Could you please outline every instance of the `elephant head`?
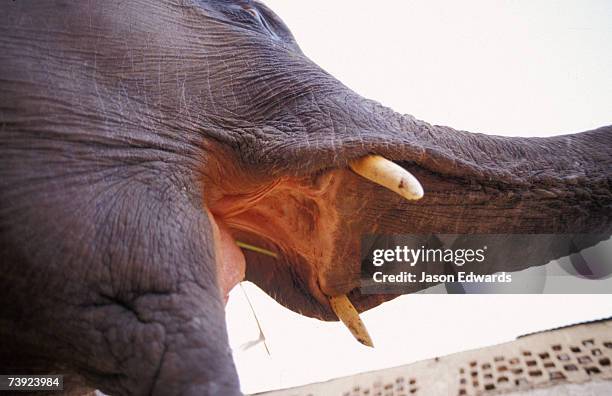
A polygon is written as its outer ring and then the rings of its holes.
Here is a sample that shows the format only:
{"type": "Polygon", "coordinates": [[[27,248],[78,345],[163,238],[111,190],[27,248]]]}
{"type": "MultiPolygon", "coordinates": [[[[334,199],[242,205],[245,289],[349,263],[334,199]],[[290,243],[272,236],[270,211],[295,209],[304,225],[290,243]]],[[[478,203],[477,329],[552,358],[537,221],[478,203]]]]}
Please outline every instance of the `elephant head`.
{"type": "Polygon", "coordinates": [[[282,21],[260,2],[244,0],[194,0],[77,2],[20,0],[0,5],[0,259],[3,273],[0,279],[0,359],[3,373],[52,372],[67,374],[67,389],[98,388],[109,394],[240,395],[238,381],[228,345],[224,319],[224,298],[231,287],[244,278],[252,280],[284,305],[302,314],[335,321],[328,298],[345,294],[361,312],[391,297],[359,294],[359,242],[362,234],[499,233],[609,233],[612,229],[612,127],[551,138],[514,138],[475,134],[434,125],[395,112],[353,92],[306,57],[282,21]],[[425,190],[424,198],[412,202],[358,175],[348,166],[369,155],[380,155],[413,174],[425,190]],[[236,240],[274,252],[274,256],[238,249],[236,240]]]}

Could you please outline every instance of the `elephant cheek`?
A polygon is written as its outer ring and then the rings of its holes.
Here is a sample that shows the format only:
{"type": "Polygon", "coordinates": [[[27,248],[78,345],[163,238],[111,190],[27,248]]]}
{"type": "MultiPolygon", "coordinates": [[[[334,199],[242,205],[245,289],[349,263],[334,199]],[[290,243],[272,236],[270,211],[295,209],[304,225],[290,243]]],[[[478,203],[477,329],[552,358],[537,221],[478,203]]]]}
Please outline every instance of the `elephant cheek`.
{"type": "Polygon", "coordinates": [[[227,304],[230,290],[245,278],[246,267],[246,263],[244,255],[231,234],[228,227],[222,223],[217,221],[209,211],[208,213],[213,232],[215,257],[219,289],[224,300],[227,304]]]}

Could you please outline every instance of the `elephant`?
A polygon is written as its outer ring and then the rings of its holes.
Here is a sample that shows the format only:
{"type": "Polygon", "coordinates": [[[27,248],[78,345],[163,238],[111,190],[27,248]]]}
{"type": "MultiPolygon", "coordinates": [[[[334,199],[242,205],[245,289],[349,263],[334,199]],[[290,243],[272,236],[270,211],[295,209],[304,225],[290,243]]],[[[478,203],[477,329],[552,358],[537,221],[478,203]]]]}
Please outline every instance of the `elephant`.
{"type": "Polygon", "coordinates": [[[47,1],[19,0],[0,4],[0,267],[0,373],[64,374],[66,394],[79,394],[97,389],[112,395],[240,395],[240,387],[227,339],[224,306],[228,291],[243,278],[254,282],[283,305],[299,313],[324,320],[337,320],[328,298],[347,294],[358,311],[369,310],[393,296],[360,294],[359,288],[359,239],[364,234],[504,234],[612,233],[612,125],[576,134],[544,138],[517,138],[471,133],[429,123],[396,112],[354,92],[305,57],[286,25],[263,3],[247,0],[165,0],[47,1]],[[411,173],[423,186],[424,198],[411,202],[350,170],[351,162],[373,155],[381,156],[411,173]],[[275,253],[274,257],[238,248],[237,240],[275,253]]]}

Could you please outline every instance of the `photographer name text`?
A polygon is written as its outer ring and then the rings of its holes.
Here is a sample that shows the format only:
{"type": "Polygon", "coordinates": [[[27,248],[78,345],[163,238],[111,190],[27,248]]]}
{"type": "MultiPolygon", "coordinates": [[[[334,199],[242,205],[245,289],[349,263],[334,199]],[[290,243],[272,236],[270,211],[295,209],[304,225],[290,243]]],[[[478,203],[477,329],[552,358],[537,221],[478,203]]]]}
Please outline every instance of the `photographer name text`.
{"type": "Polygon", "coordinates": [[[473,283],[512,283],[512,273],[503,272],[494,274],[479,274],[472,272],[459,272],[455,274],[430,274],[423,272],[419,274],[406,272],[402,272],[397,274],[386,274],[382,272],[376,272],[371,276],[375,283],[445,283],[450,282],[473,283]]]}

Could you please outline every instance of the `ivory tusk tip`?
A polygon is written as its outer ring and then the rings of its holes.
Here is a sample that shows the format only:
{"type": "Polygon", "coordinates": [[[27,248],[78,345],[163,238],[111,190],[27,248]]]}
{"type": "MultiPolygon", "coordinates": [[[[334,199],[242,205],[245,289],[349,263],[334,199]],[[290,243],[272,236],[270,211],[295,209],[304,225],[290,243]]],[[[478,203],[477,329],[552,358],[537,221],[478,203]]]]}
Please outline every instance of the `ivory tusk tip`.
{"type": "Polygon", "coordinates": [[[365,339],[357,339],[358,342],[367,347],[374,348],[375,348],[373,343],[371,339],[369,337],[365,339]]]}
{"type": "Polygon", "coordinates": [[[349,163],[349,167],[357,174],[398,194],[408,200],[420,200],[424,195],[424,190],[417,178],[405,169],[391,161],[381,156],[375,155],[371,155],[353,161],[349,163]]]}
{"type": "Polygon", "coordinates": [[[424,192],[423,188],[416,178],[411,175],[413,180],[406,180],[406,178],[402,178],[402,179],[398,185],[398,190],[397,192],[405,198],[409,200],[418,200],[424,197],[424,192]]]}
{"type": "Polygon", "coordinates": [[[331,308],[337,316],[345,325],[358,342],[373,349],[374,345],[370,336],[366,328],[357,311],[346,295],[340,295],[342,296],[330,297],[329,299],[331,308]]]}

